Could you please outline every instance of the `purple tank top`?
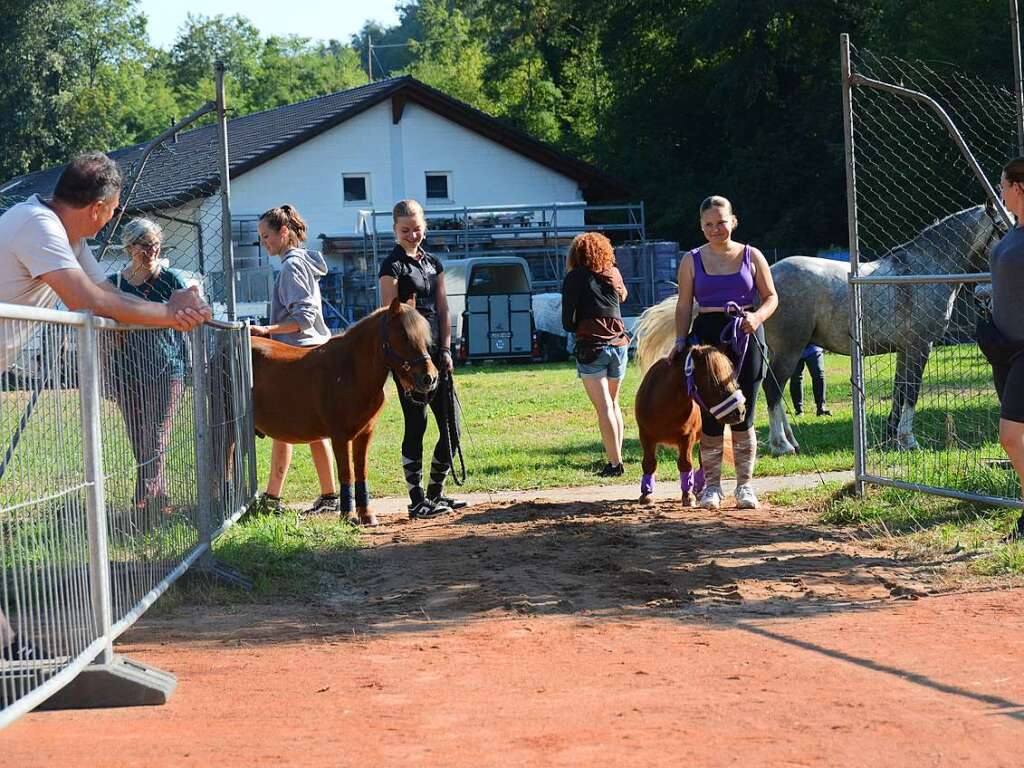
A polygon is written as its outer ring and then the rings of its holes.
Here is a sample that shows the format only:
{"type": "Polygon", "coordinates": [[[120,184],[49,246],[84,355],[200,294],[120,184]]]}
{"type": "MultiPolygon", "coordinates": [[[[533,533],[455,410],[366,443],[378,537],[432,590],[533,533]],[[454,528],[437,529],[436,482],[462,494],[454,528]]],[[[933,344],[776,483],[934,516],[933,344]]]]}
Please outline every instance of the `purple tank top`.
{"type": "Polygon", "coordinates": [[[724,307],[731,301],[742,307],[753,306],[758,296],[752,269],[750,245],[745,245],[742,262],[738,272],[722,275],[710,275],[705,272],[699,247],[691,252],[694,262],[694,298],[701,307],[724,307]]]}

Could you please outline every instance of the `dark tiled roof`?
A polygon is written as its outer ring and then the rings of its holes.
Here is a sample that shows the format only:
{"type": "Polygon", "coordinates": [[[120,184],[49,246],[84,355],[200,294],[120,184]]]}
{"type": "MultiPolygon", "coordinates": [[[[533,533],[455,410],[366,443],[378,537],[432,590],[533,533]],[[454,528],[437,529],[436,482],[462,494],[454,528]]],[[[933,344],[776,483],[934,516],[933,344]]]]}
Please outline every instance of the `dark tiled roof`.
{"type": "MultiPolygon", "coordinates": [[[[391,96],[418,103],[576,180],[595,198],[623,197],[629,195],[623,185],[596,169],[528,136],[469,106],[408,76],[385,80],[270,110],[232,119],[228,123],[231,177],[236,177],[333,127],[391,96]]],[[[205,195],[218,184],[217,126],[212,124],[178,134],[177,141],[166,141],[149,156],[142,182],[131,197],[130,208],[134,210],[153,210],[178,205],[205,195]]],[[[23,198],[36,192],[45,196],[52,193],[63,167],[57,166],[0,183],[0,193],[23,198]]],[[[110,152],[127,177],[147,146],[141,144],[110,152]]]]}

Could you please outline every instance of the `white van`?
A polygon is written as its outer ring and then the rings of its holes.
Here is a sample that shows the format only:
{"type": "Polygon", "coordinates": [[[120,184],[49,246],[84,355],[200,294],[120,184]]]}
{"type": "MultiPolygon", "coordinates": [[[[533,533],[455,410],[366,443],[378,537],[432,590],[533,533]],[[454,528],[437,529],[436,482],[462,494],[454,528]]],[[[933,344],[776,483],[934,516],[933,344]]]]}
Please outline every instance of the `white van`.
{"type": "Polygon", "coordinates": [[[531,280],[528,263],[522,257],[475,257],[464,259],[448,260],[444,262],[445,283],[452,326],[453,354],[457,362],[488,359],[531,359],[535,353],[535,330],[531,300],[531,280]]]}

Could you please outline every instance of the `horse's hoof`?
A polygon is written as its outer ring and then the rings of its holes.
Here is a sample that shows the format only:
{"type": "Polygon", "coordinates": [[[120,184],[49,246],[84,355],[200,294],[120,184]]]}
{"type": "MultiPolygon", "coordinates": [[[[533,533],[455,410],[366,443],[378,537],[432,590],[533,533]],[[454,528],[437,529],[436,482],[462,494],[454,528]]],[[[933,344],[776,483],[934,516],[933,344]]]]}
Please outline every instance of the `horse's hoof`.
{"type": "Polygon", "coordinates": [[[774,457],[789,455],[796,455],[798,452],[797,448],[792,445],[787,443],[780,445],[776,444],[772,444],[770,453],[774,457]]]}
{"type": "Polygon", "coordinates": [[[360,524],[368,526],[377,526],[379,522],[376,515],[368,509],[358,509],[358,519],[360,524]]]}
{"type": "Polygon", "coordinates": [[[351,511],[346,514],[345,521],[354,526],[360,526],[360,519],[358,515],[355,511],[351,511]]]}
{"type": "Polygon", "coordinates": [[[684,507],[695,507],[697,504],[697,499],[694,493],[690,492],[684,492],[681,497],[681,505],[684,507]]]}
{"type": "Polygon", "coordinates": [[[640,504],[653,504],[653,499],[651,494],[642,494],[639,499],[640,504]]]}

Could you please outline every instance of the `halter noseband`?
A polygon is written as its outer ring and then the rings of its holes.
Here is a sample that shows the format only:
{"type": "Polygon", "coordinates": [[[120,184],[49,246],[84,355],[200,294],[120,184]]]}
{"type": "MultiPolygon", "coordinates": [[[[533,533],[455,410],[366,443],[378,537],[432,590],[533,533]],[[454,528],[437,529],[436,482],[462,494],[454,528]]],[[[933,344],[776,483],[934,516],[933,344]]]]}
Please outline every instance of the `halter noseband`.
{"type": "Polygon", "coordinates": [[[688,394],[702,407],[713,415],[718,421],[735,411],[746,402],[744,394],[738,387],[723,400],[714,406],[708,406],[700,396],[694,377],[694,363],[692,357],[692,349],[687,354],[684,364],[684,372],[688,394]]]}
{"type": "MultiPolygon", "coordinates": [[[[736,302],[727,302],[725,312],[733,318],[722,330],[720,340],[727,345],[739,361],[734,370],[734,381],[736,381],[746,357],[749,340],[749,335],[742,330],[743,310],[736,302]]],[[[694,377],[694,365],[691,349],[685,358],[684,371],[688,395],[718,420],[732,413],[745,404],[746,399],[737,382],[737,388],[722,401],[711,408],[705,404],[699,394],[694,377]]]]}
{"type": "Polygon", "coordinates": [[[396,361],[398,364],[398,371],[391,363],[385,362],[388,368],[397,375],[399,371],[407,374],[411,371],[413,366],[417,364],[424,364],[431,359],[429,355],[424,355],[407,359],[398,354],[390,344],[388,340],[387,325],[388,327],[388,314],[386,311],[382,316],[381,335],[382,339],[381,348],[385,355],[386,360],[396,361]]]}

